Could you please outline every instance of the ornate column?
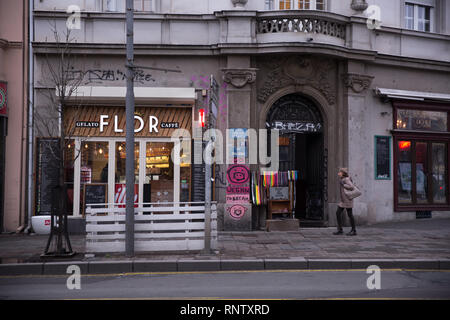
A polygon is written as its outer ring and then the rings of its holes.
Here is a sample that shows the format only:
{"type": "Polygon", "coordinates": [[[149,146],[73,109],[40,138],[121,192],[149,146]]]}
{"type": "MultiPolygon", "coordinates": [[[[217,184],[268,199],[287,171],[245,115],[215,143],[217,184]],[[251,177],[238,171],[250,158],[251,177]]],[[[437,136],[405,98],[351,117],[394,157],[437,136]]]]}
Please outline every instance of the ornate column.
{"type": "Polygon", "coordinates": [[[257,69],[250,67],[250,57],[246,56],[230,56],[228,59],[227,68],[222,69],[223,73],[223,80],[227,85],[228,108],[227,115],[227,129],[245,129],[235,131],[237,140],[237,145],[235,149],[234,144],[234,140],[230,139],[232,132],[230,131],[228,136],[224,136],[224,140],[227,144],[224,152],[225,158],[228,162],[225,166],[227,174],[227,187],[225,193],[221,198],[225,200],[223,204],[224,230],[233,230],[248,231],[252,230],[252,208],[248,194],[250,183],[249,177],[250,171],[250,166],[247,160],[241,164],[243,158],[248,158],[248,142],[247,129],[251,128],[252,88],[255,82],[257,69]],[[228,151],[231,158],[226,157],[228,151]]]}
{"type": "Polygon", "coordinates": [[[363,194],[354,204],[355,219],[358,225],[367,224],[369,211],[368,202],[370,197],[372,184],[373,172],[370,168],[372,163],[370,154],[373,154],[373,139],[372,128],[374,124],[373,112],[371,104],[371,93],[370,88],[374,77],[366,74],[365,73],[365,65],[357,62],[348,62],[348,67],[346,71],[342,76],[344,99],[344,111],[346,123],[346,139],[348,148],[346,151],[346,161],[345,165],[348,166],[350,173],[355,183],[363,189],[363,194]]]}

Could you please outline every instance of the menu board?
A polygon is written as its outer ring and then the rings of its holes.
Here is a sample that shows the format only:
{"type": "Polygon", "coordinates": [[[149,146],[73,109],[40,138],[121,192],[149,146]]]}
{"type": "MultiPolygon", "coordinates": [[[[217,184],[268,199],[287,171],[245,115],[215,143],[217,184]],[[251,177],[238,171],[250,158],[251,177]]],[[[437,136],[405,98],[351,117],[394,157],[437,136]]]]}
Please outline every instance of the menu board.
{"type": "Polygon", "coordinates": [[[270,200],[289,200],[289,187],[270,187],[270,200]]]}
{"type": "Polygon", "coordinates": [[[38,139],[37,176],[38,180],[37,187],[37,215],[50,215],[52,210],[52,196],[55,188],[59,183],[59,163],[58,159],[59,153],[59,139],[53,138],[46,139],[38,139]]]}
{"type": "Polygon", "coordinates": [[[390,136],[375,136],[375,179],[381,180],[386,179],[386,180],[391,179],[390,168],[390,136]]]}
{"type": "Polygon", "coordinates": [[[84,194],[85,204],[94,204],[107,203],[107,184],[105,183],[96,183],[94,184],[85,184],[84,187],[84,194]]]}
{"type": "Polygon", "coordinates": [[[196,187],[192,187],[192,201],[204,201],[205,199],[205,165],[203,164],[193,164],[192,167],[192,185],[196,187]]]}

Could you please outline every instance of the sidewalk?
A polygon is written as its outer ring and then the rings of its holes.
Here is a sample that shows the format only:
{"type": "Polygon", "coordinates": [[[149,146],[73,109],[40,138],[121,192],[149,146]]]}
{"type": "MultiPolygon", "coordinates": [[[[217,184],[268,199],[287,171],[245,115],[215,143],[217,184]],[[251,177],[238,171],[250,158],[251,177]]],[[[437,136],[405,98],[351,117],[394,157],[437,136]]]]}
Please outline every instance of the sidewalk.
{"type": "MultiPolygon", "coordinates": [[[[134,266],[151,262],[156,266],[155,262],[164,263],[158,268],[169,271],[212,270],[229,270],[229,268],[264,269],[277,266],[289,268],[353,268],[373,262],[377,262],[385,267],[416,267],[450,269],[450,219],[428,219],[403,222],[393,222],[359,227],[357,237],[331,235],[335,228],[303,228],[295,232],[266,232],[262,231],[242,232],[219,232],[219,249],[213,255],[205,255],[197,252],[175,253],[154,253],[138,254],[132,259],[126,257],[122,254],[97,254],[93,257],[85,257],[84,235],[71,235],[72,246],[78,255],[68,260],[82,262],[85,266],[107,265],[111,266],[116,262],[121,261],[125,271],[143,270],[134,266]]],[[[67,259],[41,259],[40,255],[44,249],[48,236],[17,234],[1,234],[0,239],[0,275],[5,274],[6,264],[29,263],[36,263],[37,270],[43,270],[43,262],[49,266],[55,261],[67,262],[67,259]]]]}

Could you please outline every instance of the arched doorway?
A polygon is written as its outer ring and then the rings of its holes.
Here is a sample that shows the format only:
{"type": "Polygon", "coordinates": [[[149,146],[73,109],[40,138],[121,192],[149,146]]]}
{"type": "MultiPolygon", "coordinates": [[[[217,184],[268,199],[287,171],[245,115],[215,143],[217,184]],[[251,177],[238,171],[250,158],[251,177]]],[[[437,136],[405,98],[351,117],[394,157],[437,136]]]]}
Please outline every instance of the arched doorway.
{"type": "Polygon", "coordinates": [[[320,111],[312,100],[302,95],[294,93],[283,96],[272,105],[266,117],[266,128],[278,130],[280,134],[279,143],[279,171],[296,170],[300,173],[295,186],[295,217],[300,220],[302,226],[313,226],[322,225],[324,221],[325,196],[324,189],[326,170],[324,151],[324,135],[323,130],[324,122],[320,111]]]}

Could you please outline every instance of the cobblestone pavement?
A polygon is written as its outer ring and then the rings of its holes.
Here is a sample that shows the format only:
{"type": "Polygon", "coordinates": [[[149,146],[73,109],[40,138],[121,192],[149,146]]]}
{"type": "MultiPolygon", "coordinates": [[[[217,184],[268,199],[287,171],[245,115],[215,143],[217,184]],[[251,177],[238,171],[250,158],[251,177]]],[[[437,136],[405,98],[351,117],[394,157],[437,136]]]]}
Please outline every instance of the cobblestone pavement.
{"type": "MultiPolygon", "coordinates": [[[[186,258],[203,259],[244,259],[267,258],[291,258],[302,257],[312,259],[363,259],[367,258],[392,259],[450,259],[450,219],[429,219],[404,222],[395,222],[358,227],[358,235],[354,237],[344,235],[338,236],[332,235],[336,228],[303,228],[293,232],[267,232],[263,231],[241,232],[219,232],[219,251],[212,255],[205,255],[198,253],[177,253],[137,254],[135,259],[181,259],[186,258]]],[[[30,262],[41,261],[40,256],[45,247],[48,236],[38,235],[12,234],[1,234],[0,239],[0,263],[30,262]]],[[[72,260],[86,260],[84,252],[84,235],[71,235],[72,248],[78,253],[72,260]]],[[[94,258],[88,258],[97,260],[116,259],[127,259],[123,255],[115,254],[96,254],[94,258]]]]}

